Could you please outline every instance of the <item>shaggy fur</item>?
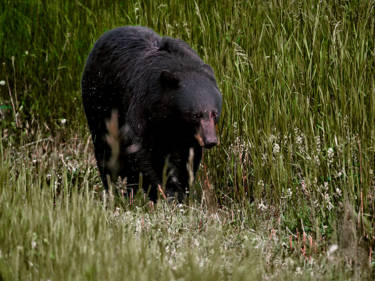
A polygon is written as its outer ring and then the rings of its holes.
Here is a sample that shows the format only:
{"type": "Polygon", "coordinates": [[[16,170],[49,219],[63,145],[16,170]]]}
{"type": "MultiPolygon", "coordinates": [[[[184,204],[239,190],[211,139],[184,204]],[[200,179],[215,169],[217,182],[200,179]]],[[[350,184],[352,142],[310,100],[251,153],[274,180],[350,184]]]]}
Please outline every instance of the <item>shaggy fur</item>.
{"type": "Polygon", "coordinates": [[[136,26],[128,26],[114,29],[103,34],[95,44],[87,60],[82,79],[82,97],[86,115],[94,144],[97,163],[104,186],[108,189],[107,174],[114,180],[119,177],[127,179],[128,187],[137,189],[140,173],[142,174],[144,191],[149,192],[150,198],[155,201],[157,197],[157,187],[163,183],[163,171],[167,171],[166,187],[167,195],[172,197],[176,192],[180,201],[189,183],[189,172],[187,168],[190,151],[194,151],[193,174],[197,171],[201,159],[203,146],[209,148],[216,144],[217,140],[214,126],[217,122],[221,112],[222,98],[217,86],[213,72],[185,42],[167,37],[161,37],[148,28],[136,26]]]}

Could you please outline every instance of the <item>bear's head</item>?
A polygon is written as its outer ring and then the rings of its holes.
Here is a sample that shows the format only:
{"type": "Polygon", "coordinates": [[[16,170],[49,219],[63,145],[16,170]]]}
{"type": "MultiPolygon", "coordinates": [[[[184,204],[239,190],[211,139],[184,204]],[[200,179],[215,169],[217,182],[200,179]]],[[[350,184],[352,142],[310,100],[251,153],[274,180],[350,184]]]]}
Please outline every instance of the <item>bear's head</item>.
{"type": "Polygon", "coordinates": [[[164,95],[168,97],[172,114],[180,126],[183,126],[183,129],[190,132],[199,145],[205,148],[210,148],[218,144],[218,138],[216,132],[216,127],[221,113],[222,101],[222,96],[217,86],[215,78],[212,70],[208,65],[204,64],[198,69],[193,69],[190,71],[178,72],[162,71],[160,75],[160,81],[164,89],[164,95]]]}

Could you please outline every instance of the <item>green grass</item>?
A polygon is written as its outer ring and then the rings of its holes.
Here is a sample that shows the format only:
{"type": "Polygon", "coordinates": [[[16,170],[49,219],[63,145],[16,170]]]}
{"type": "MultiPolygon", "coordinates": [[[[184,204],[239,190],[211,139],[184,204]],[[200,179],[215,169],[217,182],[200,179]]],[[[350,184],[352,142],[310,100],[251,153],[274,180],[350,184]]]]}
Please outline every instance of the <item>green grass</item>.
{"type": "MultiPolygon", "coordinates": [[[[362,272],[361,261],[349,267],[340,255],[354,262],[359,256],[366,260],[368,255],[356,246],[356,241],[348,241],[349,245],[338,253],[326,256],[326,242],[314,240],[310,247],[309,237],[294,237],[272,219],[261,217],[255,222],[251,210],[236,204],[229,208],[223,206],[214,213],[207,211],[207,206],[194,202],[189,205],[175,205],[162,200],[154,207],[140,196],[131,204],[125,201],[120,204],[112,196],[104,195],[95,186],[99,180],[95,173],[92,154],[81,144],[77,144],[75,139],[65,145],[48,139],[35,145],[21,148],[17,153],[0,146],[0,179],[2,184],[0,191],[0,280],[229,280],[262,280],[266,278],[277,280],[341,279],[351,276],[368,276],[367,272],[362,272]],[[289,235],[292,240],[292,248],[289,244],[289,235]],[[26,162],[25,155],[31,155],[26,162]]],[[[346,232],[352,231],[352,224],[346,232]]]]}
{"type": "Polygon", "coordinates": [[[375,1],[162,1],[4,1],[0,1],[0,79],[0,160],[0,280],[123,280],[175,280],[348,279],[364,280],[374,275],[375,207],[375,1]],[[189,43],[214,70],[224,99],[220,130],[220,146],[206,153],[188,204],[181,206],[160,202],[153,209],[141,194],[135,202],[113,198],[103,198],[80,97],[80,79],[85,60],[95,40],[106,30],[129,23],[149,26],[160,34],[180,38],[189,43]],[[330,245],[338,245],[338,250],[330,254],[330,245]]]}

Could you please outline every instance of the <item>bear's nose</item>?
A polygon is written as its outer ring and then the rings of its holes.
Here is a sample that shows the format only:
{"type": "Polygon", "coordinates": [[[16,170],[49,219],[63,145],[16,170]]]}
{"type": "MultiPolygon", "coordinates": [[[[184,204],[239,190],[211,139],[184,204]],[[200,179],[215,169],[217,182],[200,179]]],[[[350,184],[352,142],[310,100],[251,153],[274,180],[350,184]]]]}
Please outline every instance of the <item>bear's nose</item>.
{"type": "Polygon", "coordinates": [[[218,142],[216,137],[210,137],[205,139],[204,140],[204,148],[209,149],[217,145],[218,142]]]}
{"type": "Polygon", "coordinates": [[[213,118],[209,118],[208,120],[201,119],[200,122],[200,126],[196,135],[197,136],[195,136],[201,146],[208,149],[218,144],[218,140],[216,135],[215,126],[213,118]]]}

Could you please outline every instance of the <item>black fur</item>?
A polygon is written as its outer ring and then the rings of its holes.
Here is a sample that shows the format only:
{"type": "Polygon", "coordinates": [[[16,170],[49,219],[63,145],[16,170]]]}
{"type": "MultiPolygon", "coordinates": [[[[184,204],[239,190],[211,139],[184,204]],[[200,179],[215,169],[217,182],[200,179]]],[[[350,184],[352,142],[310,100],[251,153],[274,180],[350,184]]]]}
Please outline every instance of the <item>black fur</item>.
{"type": "Polygon", "coordinates": [[[143,176],[143,189],[149,192],[150,198],[155,201],[157,197],[157,186],[163,182],[163,169],[167,163],[167,180],[166,187],[167,195],[171,196],[177,193],[180,201],[183,197],[184,191],[188,187],[189,177],[187,166],[190,148],[194,151],[194,174],[197,170],[202,156],[202,144],[197,141],[196,135],[201,120],[205,116],[213,116],[216,124],[221,111],[222,98],[217,86],[213,72],[185,42],[167,37],[161,37],[148,28],[136,26],[128,26],[114,29],[103,34],[95,44],[87,60],[82,79],[82,98],[95,149],[97,163],[104,186],[108,189],[107,174],[113,179],[126,178],[129,187],[137,188],[140,172],[143,176]],[[113,154],[106,138],[108,134],[106,121],[110,119],[112,112],[117,112],[120,150],[114,166],[108,165],[113,154]]]}

